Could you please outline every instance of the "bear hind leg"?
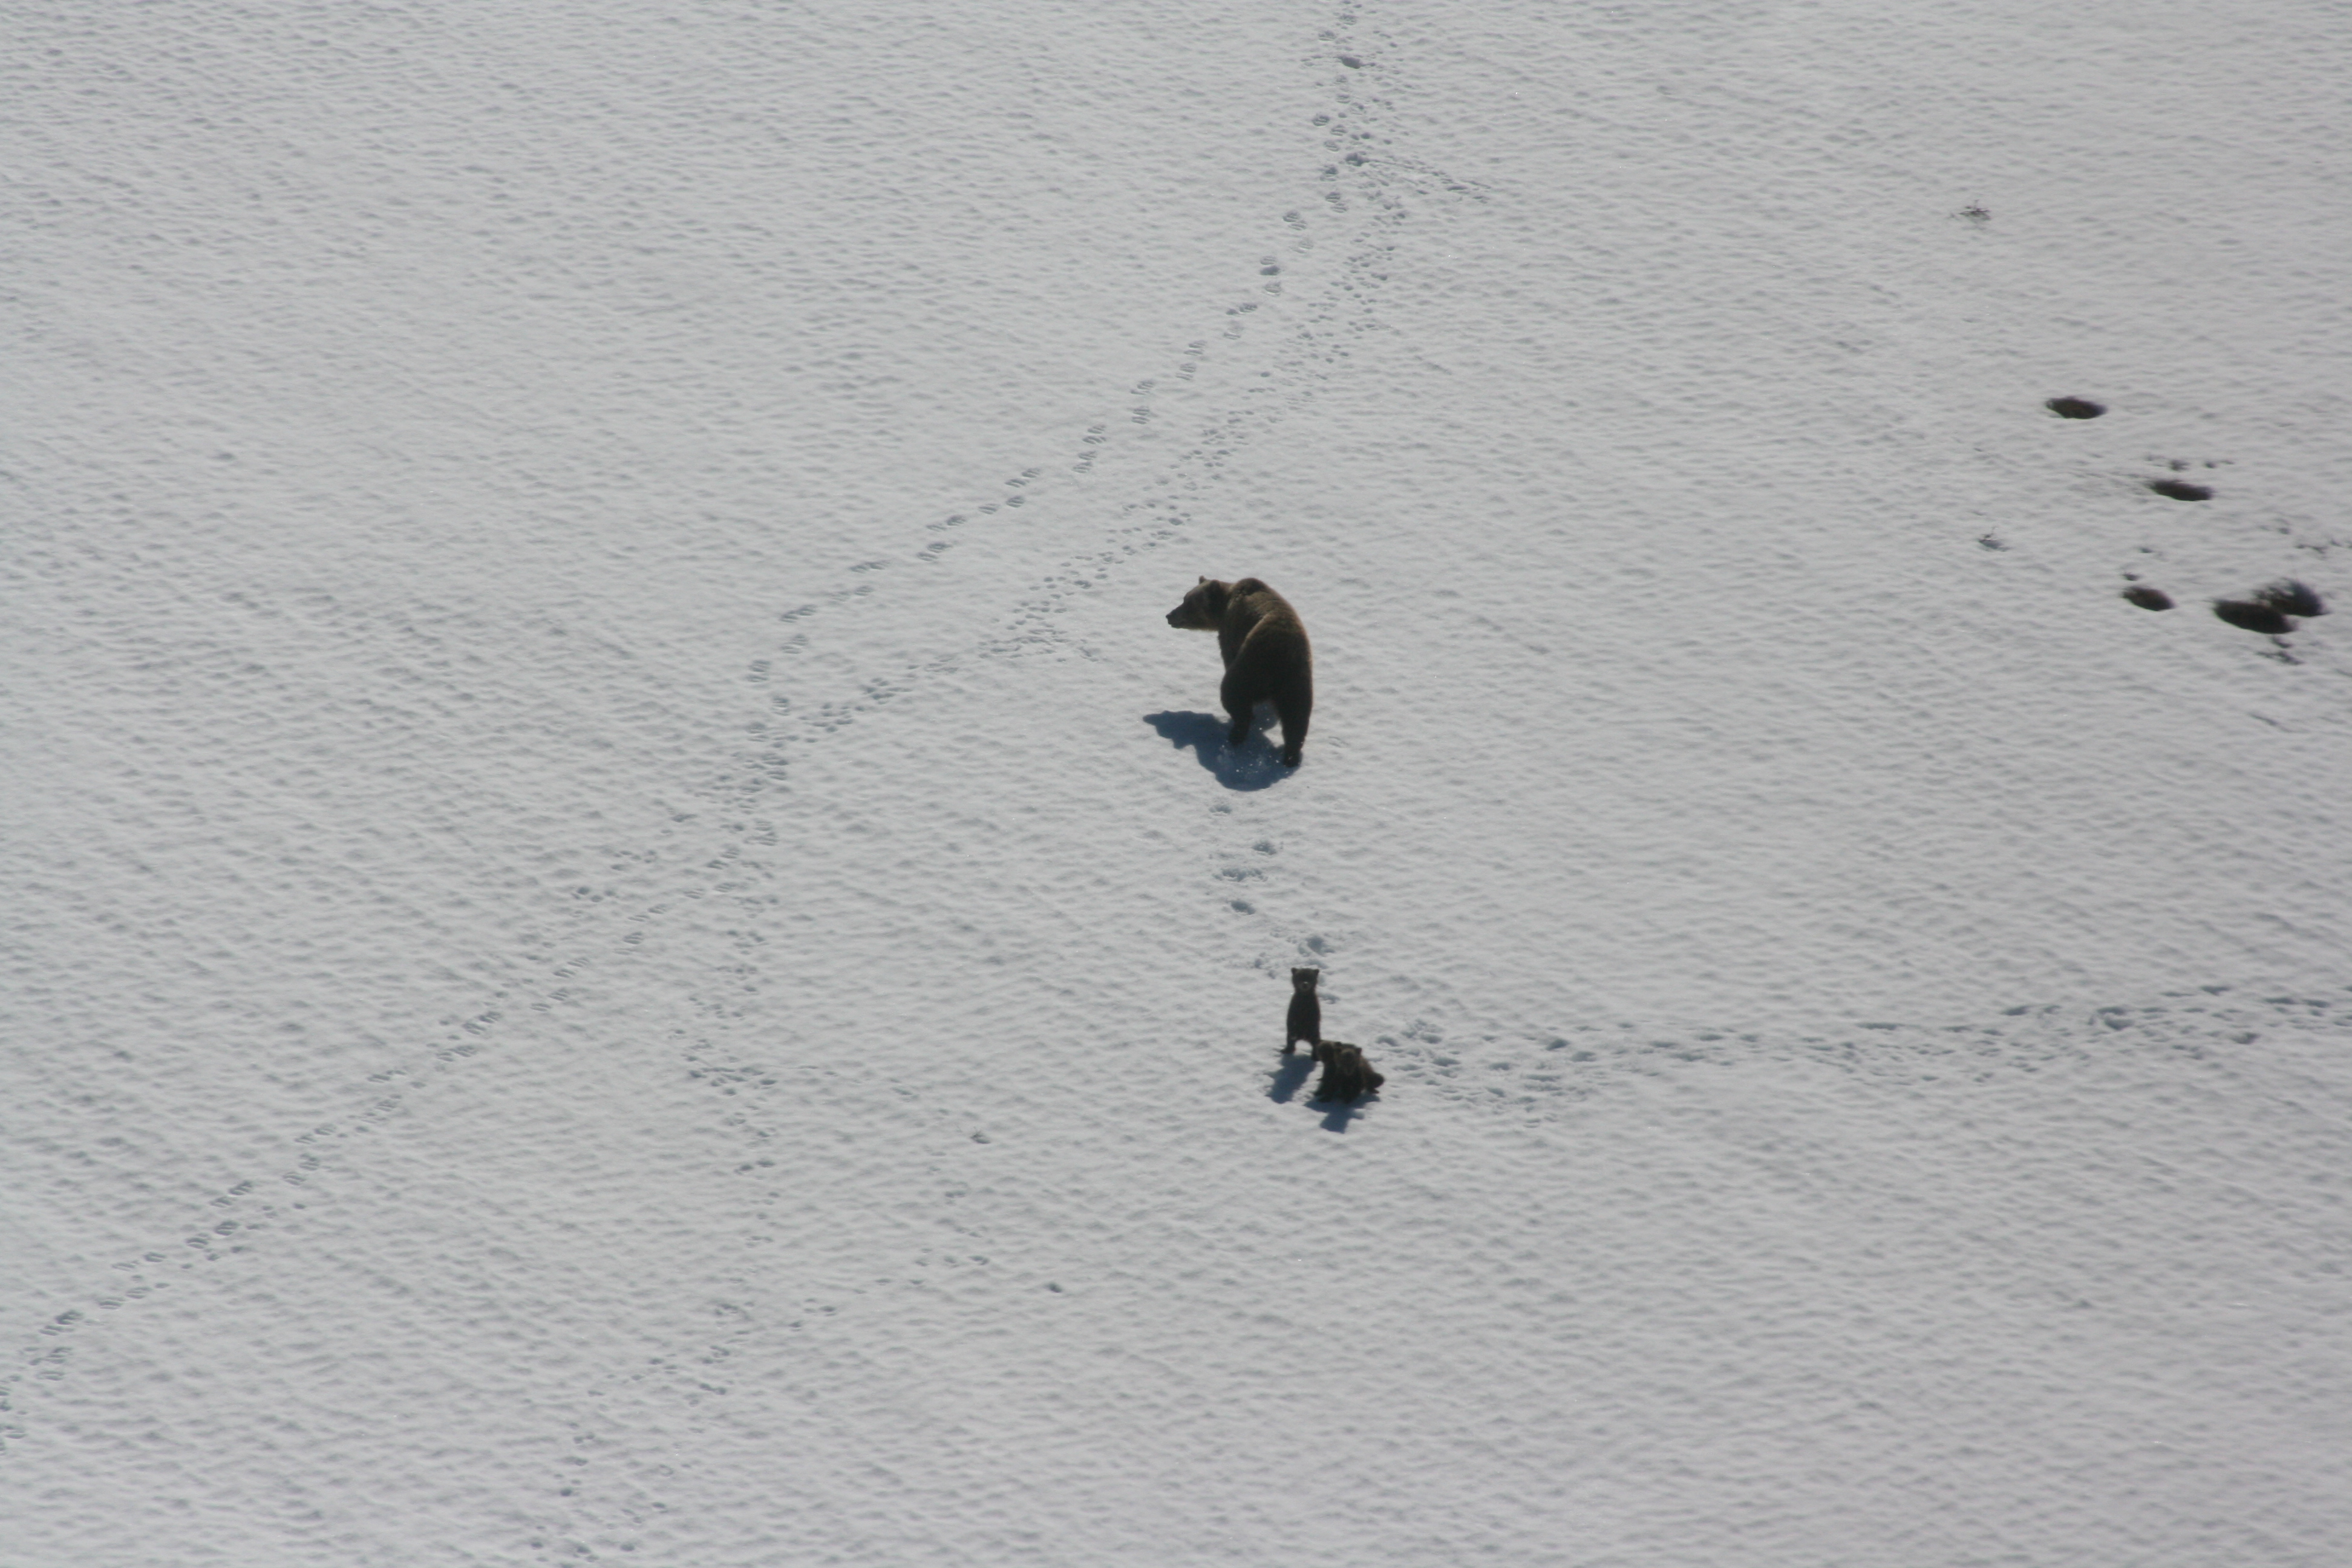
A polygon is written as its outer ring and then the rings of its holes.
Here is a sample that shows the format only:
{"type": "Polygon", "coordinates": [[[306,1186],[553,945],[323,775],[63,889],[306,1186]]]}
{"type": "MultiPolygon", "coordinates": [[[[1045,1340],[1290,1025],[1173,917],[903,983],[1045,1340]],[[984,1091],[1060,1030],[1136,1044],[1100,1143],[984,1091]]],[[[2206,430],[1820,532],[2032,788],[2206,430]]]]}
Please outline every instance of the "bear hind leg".
{"type": "Polygon", "coordinates": [[[1256,696],[1247,689],[1246,683],[1236,680],[1230,673],[1221,687],[1220,699],[1229,716],[1227,738],[1229,747],[1238,750],[1247,742],[1255,721],[1256,696]]]}
{"type": "Polygon", "coordinates": [[[1303,742],[1306,738],[1312,700],[1293,693],[1286,693],[1275,700],[1283,730],[1282,763],[1286,767],[1295,769],[1301,764],[1303,742]]]}

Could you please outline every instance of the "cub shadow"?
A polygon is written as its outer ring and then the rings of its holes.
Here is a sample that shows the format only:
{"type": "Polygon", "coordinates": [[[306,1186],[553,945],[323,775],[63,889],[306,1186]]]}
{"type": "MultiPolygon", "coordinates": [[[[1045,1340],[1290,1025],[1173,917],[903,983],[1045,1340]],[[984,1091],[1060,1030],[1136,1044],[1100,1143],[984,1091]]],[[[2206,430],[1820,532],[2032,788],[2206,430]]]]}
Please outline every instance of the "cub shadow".
{"type": "Polygon", "coordinates": [[[1276,1104],[1288,1104],[1315,1070],[1316,1065],[1309,1055],[1302,1052],[1285,1056],[1277,1071],[1270,1079],[1268,1090],[1269,1099],[1276,1104]]]}
{"type": "MultiPolygon", "coordinates": [[[[1301,1050],[1294,1056],[1285,1056],[1270,1079],[1265,1079],[1265,1098],[1278,1105],[1289,1105],[1315,1074],[1315,1058],[1301,1050]]],[[[1349,1123],[1364,1113],[1364,1102],[1379,1099],[1379,1089],[1359,1100],[1307,1100],[1307,1106],[1323,1113],[1321,1128],[1328,1133],[1345,1133],[1349,1123]]]]}
{"type": "MultiPolygon", "coordinates": [[[[1310,1053],[1302,1051],[1283,1057],[1280,1066],[1268,1080],[1268,1098],[1276,1104],[1288,1104],[1297,1098],[1318,1068],[1310,1053]]],[[[1356,1102],[1307,1100],[1307,1107],[1323,1111],[1319,1124],[1328,1132],[1345,1133],[1353,1121],[1378,1097],[1373,1090],[1356,1102]]]]}
{"type": "MultiPolygon", "coordinates": [[[[1324,1131],[1338,1133],[1346,1133],[1349,1124],[1366,1107],[1363,1100],[1355,1102],[1340,1101],[1321,1102],[1310,1101],[1310,1104],[1328,1104],[1329,1108],[1322,1119],[1321,1126],[1324,1131]]],[[[1377,1098],[1377,1091],[1365,1097],[1366,1100],[1377,1098]]]]}
{"type": "Polygon", "coordinates": [[[1275,745],[1264,735],[1265,715],[1254,715],[1250,737],[1240,749],[1229,748],[1225,741],[1227,723],[1222,717],[1198,712],[1163,711],[1144,716],[1144,721],[1178,749],[1192,749],[1198,762],[1226,788],[1240,792],[1261,790],[1277,783],[1291,771],[1282,766],[1275,745]]]}

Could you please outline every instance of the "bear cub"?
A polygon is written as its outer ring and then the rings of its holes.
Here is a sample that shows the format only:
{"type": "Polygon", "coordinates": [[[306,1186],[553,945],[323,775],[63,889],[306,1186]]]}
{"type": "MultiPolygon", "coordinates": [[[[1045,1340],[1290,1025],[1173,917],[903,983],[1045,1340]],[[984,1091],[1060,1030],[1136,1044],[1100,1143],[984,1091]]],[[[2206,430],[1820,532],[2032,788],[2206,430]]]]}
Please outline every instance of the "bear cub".
{"type": "Polygon", "coordinates": [[[1166,618],[1171,627],[1216,632],[1225,671],[1220,697],[1231,721],[1228,745],[1239,748],[1246,740],[1256,702],[1271,700],[1280,719],[1283,734],[1281,760],[1286,768],[1298,767],[1313,703],[1311,647],[1302,622],[1291,605],[1260,579],[1245,578],[1230,584],[1203,577],[1166,618]]]}
{"type": "Polygon", "coordinates": [[[1313,1048],[1319,1040],[1320,1009],[1316,989],[1319,977],[1319,969],[1295,967],[1290,971],[1294,992],[1288,1005],[1284,1055],[1291,1055],[1298,1042],[1304,1040],[1313,1048]]]}
{"type": "Polygon", "coordinates": [[[1381,1089],[1385,1076],[1371,1068],[1360,1047],[1344,1042],[1318,1040],[1314,1047],[1314,1059],[1324,1065],[1324,1074],[1311,1099],[1319,1101],[1336,1100],[1352,1103],[1362,1096],[1381,1089]]]}

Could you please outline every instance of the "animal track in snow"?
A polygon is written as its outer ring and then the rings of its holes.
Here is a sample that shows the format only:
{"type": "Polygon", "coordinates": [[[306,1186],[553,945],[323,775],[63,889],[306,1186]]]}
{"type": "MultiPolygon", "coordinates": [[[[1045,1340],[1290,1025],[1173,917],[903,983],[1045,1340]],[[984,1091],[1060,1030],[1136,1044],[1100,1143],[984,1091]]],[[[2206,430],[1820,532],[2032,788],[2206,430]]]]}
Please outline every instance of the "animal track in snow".
{"type": "MultiPolygon", "coordinates": [[[[1236,279],[1260,293],[1223,306],[1220,342],[1244,344],[1265,310],[1280,310],[1288,332],[1265,352],[1260,376],[1276,384],[1272,399],[1244,398],[1239,384],[1160,477],[1143,481],[1154,494],[1120,504],[1099,546],[1064,557],[1013,605],[1007,632],[877,672],[830,661],[822,637],[826,625],[877,594],[904,591],[903,565],[949,566],[950,550],[982,544],[1013,515],[1055,492],[1055,478],[1044,464],[1023,468],[961,511],[912,528],[928,538],[844,567],[834,585],[776,615],[790,635],[767,657],[747,662],[742,678],[762,704],[740,728],[747,745],[700,787],[717,808],[714,831],[730,838],[693,853],[636,851],[667,877],[657,892],[624,901],[613,889],[589,880],[566,883],[563,959],[544,949],[515,959],[540,978],[495,991],[494,1005],[454,1014],[391,1053],[387,1063],[335,1095],[349,1108],[293,1138],[298,1153],[278,1168],[233,1183],[205,1201],[212,1213],[173,1243],[152,1247],[109,1266],[115,1278],[35,1328],[20,1360],[36,1378],[65,1377],[69,1337],[170,1287],[172,1275],[254,1249],[314,1187],[345,1173],[351,1153],[406,1112],[414,1092],[499,1047],[503,1022],[519,1011],[550,1016],[586,1004],[581,978],[626,962],[671,911],[733,898],[760,903],[740,875],[745,846],[774,847],[773,825],[757,813],[760,794],[788,787],[793,756],[971,659],[1013,656],[1065,640],[1053,619],[1063,604],[1180,536],[1192,513],[1180,498],[1204,495],[1238,447],[1281,421],[1280,402],[1299,400],[1347,356],[1341,332],[1381,330],[1374,300],[1403,213],[1394,190],[1486,199],[1477,183],[1454,178],[1396,151],[1391,99],[1352,92],[1361,76],[1337,81],[1330,111],[1316,116],[1344,156],[1301,183],[1322,185],[1320,219],[1328,224],[1362,210],[1349,232],[1318,242],[1307,203],[1282,211],[1268,235],[1280,247],[1237,258],[1236,279]],[[824,699],[805,689],[812,668],[828,666],[849,689],[824,699]]],[[[1167,374],[1135,384],[1123,427],[1111,418],[1089,426],[1066,477],[1089,482],[1130,443],[1156,437],[1170,392],[1199,393],[1203,369],[1236,353],[1190,339],[1167,374]]],[[[1321,931],[1284,940],[1286,947],[1319,955],[1329,941],[1321,931]]],[[[739,949],[761,940],[740,928],[721,937],[739,949]]],[[[673,811],[674,829],[699,824],[703,813],[673,811]]],[[[1383,58],[1379,73],[1394,88],[1394,65],[1383,58]]],[[[0,1421],[5,1421],[8,1384],[0,1383],[0,1421]]]]}

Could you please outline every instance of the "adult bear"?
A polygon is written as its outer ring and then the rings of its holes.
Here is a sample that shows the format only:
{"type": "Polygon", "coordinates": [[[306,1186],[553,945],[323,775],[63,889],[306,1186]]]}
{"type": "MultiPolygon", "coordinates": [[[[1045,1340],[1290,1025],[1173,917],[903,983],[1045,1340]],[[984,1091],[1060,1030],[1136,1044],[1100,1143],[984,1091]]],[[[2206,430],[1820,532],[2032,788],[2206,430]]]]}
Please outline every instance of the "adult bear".
{"type": "Polygon", "coordinates": [[[1249,577],[1231,584],[1202,578],[1166,618],[1172,627],[1216,632],[1225,669],[1220,698],[1230,718],[1229,744],[1237,748],[1246,741],[1255,703],[1271,700],[1280,719],[1283,733],[1282,763],[1297,768],[1312,708],[1312,654],[1307,632],[1294,608],[1263,581],[1249,577]]]}

